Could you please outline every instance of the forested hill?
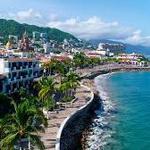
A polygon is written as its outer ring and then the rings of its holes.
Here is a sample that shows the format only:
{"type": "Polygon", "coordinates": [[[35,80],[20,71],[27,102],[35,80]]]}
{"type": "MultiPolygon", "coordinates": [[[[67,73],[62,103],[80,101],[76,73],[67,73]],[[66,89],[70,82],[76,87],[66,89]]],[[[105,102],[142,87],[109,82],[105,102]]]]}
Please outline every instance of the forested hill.
{"type": "Polygon", "coordinates": [[[0,37],[3,37],[5,42],[8,38],[8,35],[17,35],[20,39],[22,35],[25,31],[25,29],[30,37],[32,36],[32,32],[35,31],[40,32],[47,33],[48,37],[48,39],[55,40],[59,42],[61,42],[65,39],[72,39],[76,41],[77,41],[77,38],[70,34],[59,30],[54,28],[44,27],[40,27],[35,25],[21,24],[13,20],[10,20],[0,19],[0,37]]]}

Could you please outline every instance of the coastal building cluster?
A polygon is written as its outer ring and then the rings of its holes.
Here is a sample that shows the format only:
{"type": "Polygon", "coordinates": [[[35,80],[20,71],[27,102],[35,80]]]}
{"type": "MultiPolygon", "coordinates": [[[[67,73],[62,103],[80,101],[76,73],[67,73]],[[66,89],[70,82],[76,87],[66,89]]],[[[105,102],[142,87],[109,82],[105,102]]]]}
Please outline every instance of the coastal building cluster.
{"type": "Polygon", "coordinates": [[[123,53],[124,54],[120,54],[115,57],[119,60],[120,63],[128,64],[131,65],[129,64],[134,65],[138,65],[143,66],[147,65],[147,62],[144,56],[140,54],[133,53],[129,54],[123,53]]]}
{"type": "Polygon", "coordinates": [[[96,49],[92,49],[92,46],[87,48],[80,47],[82,42],[78,43],[73,43],[71,39],[69,40],[65,39],[60,45],[55,41],[50,40],[48,41],[46,33],[33,32],[33,37],[30,39],[26,31],[25,32],[20,39],[14,35],[10,35],[6,44],[1,44],[0,51],[0,92],[9,93],[9,94],[14,92],[21,87],[29,88],[32,83],[34,79],[41,77],[44,73],[44,70],[42,68],[42,64],[47,62],[51,60],[51,59],[55,59],[59,61],[69,60],[73,59],[73,55],[76,53],[84,52],[87,57],[92,58],[104,59],[111,58],[115,58],[121,63],[136,65],[140,65],[141,66],[146,65],[143,55],[135,54],[136,53],[130,54],[121,54],[115,55],[114,50],[121,51],[124,49],[124,45],[118,44],[100,43],[96,49]]]}
{"type": "MultiPolygon", "coordinates": [[[[95,87],[89,89],[84,85],[93,85],[93,81],[89,82],[90,81],[82,78],[92,76],[102,71],[106,72],[110,69],[112,72],[113,68],[118,69],[123,67],[132,68],[138,68],[147,65],[147,59],[142,55],[134,53],[130,54],[118,52],[123,48],[123,45],[100,43],[96,48],[88,45],[84,47],[82,41],[73,44],[74,41],[65,39],[60,43],[47,39],[47,35],[45,33],[33,32],[33,38],[29,37],[27,32],[24,32],[21,38],[13,35],[9,36],[8,41],[0,46],[0,91],[2,104],[0,109],[2,118],[0,122],[3,133],[0,134],[1,140],[0,145],[1,149],[7,149],[8,145],[15,149],[36,149],[40,146],[36,141],[40,141],[40,145],[45,149],[49,149],[60,144],[58,140],[63,138],[61,137],[56,138],[56,133],[59,128],[58,124],[61,124],[62,120],[63,119],[76,110],[81,115],[84,110],[87,116],[90,105],[95,98],[94,93],[90,90],[95,87]],[[14,133],[14,129],[15,127],[16,142],[10,143],[12,142],[5,143],[7,138],[14,133]],[[57,122],[54,118],[55,112],[57,116],[57,122]],[[83,105],[80,112],[78,108],[83,105]],[[8,125],[13,128],[6,129],[8,125]],[[9,121],[10,117],[14,121],[9,121]],[[55,123],[57,127],[53,127],[55,123]],[[34,142],[35,136],[37,140],[34,142]],[[50,137],[53,139],[51,143],[50,137]],[[5,115],[10,116],[5,118],[5,115]],[[86,102],[90,99],[90,102],[86,102]],[[46,128],[47,126],[51,128],[46,128]]],[[[61,136],[68,140],[62,133],[61,136]]],[[[71,137],[65,132],[64,132],[67,137],[71,137]]],[[[67,127],[68,133],[71,133],[67,127]]],[[[75,140],[72,141],[77,145],[75,140]]],[[[79,135],[78,130],[77,133],[79,135]]]]}

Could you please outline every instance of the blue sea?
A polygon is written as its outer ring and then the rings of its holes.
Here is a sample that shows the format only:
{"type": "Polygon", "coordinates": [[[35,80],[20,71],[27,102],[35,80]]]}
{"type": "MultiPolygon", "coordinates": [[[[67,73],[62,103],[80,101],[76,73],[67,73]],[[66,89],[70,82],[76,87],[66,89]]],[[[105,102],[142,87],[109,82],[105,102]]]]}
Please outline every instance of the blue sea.
{"type": "Polygon", "coordinates": [[[95,111],[96,116],[93,120],[92,124],[90,126],[90,133],[87,138],[88,150],[150,150],[150,72],[117,72],[119,73],[114,73],[100,76],[95,79],[95,82],[100,93],[102,100],[102,107],[95,111]]]}

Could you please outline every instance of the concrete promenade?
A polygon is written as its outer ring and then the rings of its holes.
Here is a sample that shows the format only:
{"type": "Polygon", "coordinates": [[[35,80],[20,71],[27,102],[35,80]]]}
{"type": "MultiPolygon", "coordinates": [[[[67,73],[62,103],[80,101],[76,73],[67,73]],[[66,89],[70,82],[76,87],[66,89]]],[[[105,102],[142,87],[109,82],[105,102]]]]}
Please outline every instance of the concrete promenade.
{"type": "Polygon", "coordinates": [[[61,124],[68,116],[69,115],[74,112],[78,110],[81,107],[86,104],[89,99],[90,101],[91,95],[91,91],[88,90],[81,86],[78,88],[77,89],[75,97],[78,99],[73,103],[74,104],[69,106],[64,110],[62,110],[57,113],[54,113],[49,115],[50,119],[48,121],[48,128],[46,128],[45,133],[41,133],[39,134],[41,137],[42,141],[43,141],[46,148],[46,150],[53,150],[55,149],[56,139],[57,133],[61,124]]]}

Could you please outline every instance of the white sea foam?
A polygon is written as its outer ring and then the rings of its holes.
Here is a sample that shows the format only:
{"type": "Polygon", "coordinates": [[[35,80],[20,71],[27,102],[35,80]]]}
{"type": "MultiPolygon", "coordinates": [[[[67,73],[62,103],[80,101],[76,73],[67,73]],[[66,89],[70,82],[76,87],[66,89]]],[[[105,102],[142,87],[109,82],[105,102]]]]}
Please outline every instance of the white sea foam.
{"type": "Polygon", "coordinates": [[[97,84],[97,89],[99,90],[100,96],[102,100],[102,109],[96,110],[95,112],[97,117],[94,119],[90,127],[90,133],[87,140],[87,150],[103,150],[110,140],[109,140],[114,132],[111,128],[110,123],[113,116],[113,112],[115,111],[115,106],[111,100],[110,99],[108,93],[107,86],[106,82],[108,78],[109,78],[111,74],[106,74],[108,75],[102,75],[96,78],[95,81],[96,86],[97,84]]]}

